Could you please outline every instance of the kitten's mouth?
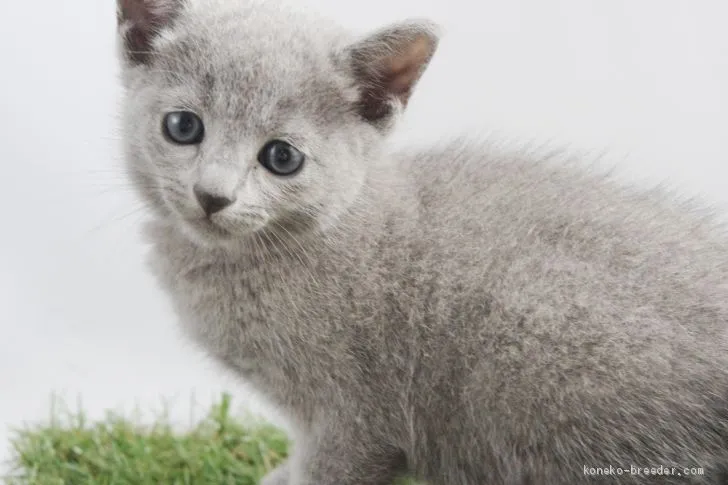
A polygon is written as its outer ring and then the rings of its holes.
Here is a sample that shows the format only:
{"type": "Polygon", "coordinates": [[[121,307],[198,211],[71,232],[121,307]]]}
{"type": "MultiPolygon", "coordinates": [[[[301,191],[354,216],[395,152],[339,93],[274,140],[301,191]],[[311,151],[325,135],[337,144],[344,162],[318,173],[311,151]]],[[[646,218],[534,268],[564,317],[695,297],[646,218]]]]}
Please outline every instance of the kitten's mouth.
{"type": "Polygon", "coordinates": [[[225,241],[229,240],[233,238],[233,233],[229,230],[215,223],[211,220],[206,218],[201,218],[197,219],[186,219],[182,222],[189,232],[193,233],[195,237],[205,240],[206,242],[225,241]]]}
{"type": "Polygon", "coordinates": [[[228,230],[215,223],[211,220],[207,218],[202,219],[198,220],[198,224],[200,224],[205,230],[214,234],[220,237],[229,237],[233,234],[228,230]]]}
{"type": "Polygon", "coordinates": [[[242,237],[247,233],[256,231],[264,225],[264,217],[251,218],[249,221],[238,221],[236,227],[230,228],[223,225],[208,218],[183,219],[183,224],[196,238],[201,239],[208,243],[221,243],[226,244],[242,237]]]}
{"type": "Polygon", "coordinates": [[[237,211],[226,214],[214,214],[210,217],[206,217],[201,214],[175,208],[172,212],[179,227],[191,238],[206,244],[219,245],[227,245],[243,238],[248,234],[258,230],[266,225],[267,219],[264,214],[249,212],[237,211]]]}

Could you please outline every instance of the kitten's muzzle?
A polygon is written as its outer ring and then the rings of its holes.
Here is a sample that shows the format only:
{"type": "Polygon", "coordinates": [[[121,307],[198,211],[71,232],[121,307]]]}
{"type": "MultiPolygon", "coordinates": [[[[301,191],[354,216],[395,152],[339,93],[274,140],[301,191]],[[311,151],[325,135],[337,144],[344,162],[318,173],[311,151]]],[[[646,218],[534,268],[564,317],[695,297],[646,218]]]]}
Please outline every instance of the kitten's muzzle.
{"type": "Polygon", "coordinates": [[[229,197],[215,194],[203,189],[198,183],[193,187],[193,191],[198,202],[208,217],[223,210],[233,204],[236,200],[235,196],[229,197]]]}

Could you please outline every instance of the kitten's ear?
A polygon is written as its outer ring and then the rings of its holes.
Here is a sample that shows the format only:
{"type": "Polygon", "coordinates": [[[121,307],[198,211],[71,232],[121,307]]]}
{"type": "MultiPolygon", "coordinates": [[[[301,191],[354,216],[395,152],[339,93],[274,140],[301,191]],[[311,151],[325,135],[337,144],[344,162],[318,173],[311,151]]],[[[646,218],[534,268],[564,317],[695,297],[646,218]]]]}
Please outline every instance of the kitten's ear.
{"type": "Polygon", "coordinates": [[[175,18],[181,9],[185,0],[117,0],[117,19],[119,32],[122,38],[125,57],[133,64],[143,64],[148,60],[154,37],[175,18]]]}
{"type": "Polygon", "coordinates": [[[388,27],[367,37],[348,48],[347,55],[361,94],[358,109],[361,116],[368,121],[377,124],[384,122],[399,108],[406,107],[415,86],[426,69],[437,48],[439,37],[437,26],[431,22],[412,20],[388,27]]]}

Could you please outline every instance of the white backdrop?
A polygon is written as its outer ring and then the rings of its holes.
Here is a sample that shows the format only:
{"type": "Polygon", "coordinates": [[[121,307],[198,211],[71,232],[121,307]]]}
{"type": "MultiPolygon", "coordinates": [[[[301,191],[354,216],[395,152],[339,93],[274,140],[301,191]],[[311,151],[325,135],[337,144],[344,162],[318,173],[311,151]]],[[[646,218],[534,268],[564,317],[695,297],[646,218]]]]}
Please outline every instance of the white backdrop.
{"type": "MultiPolygon", "coordinates": [[[[241,402],[260,412],[253,397],[177,335],[169,306],[146,273],[142,263],[144,249],[134,232],[143,215],[120,171],[115,128],[118,94],[114,48],[114,0],[0,2],[0,379],[0,450],[5,446],[7,427],[47,417],[50,392],[58,392],[74,405],[78,395],[93,417],[107,408],[132,409],[135,405],[160,410],[164,399],[172,401],[172,418],[188,421],[191,393],[206,402],[219,390],[230,388],[241,402]]],[[[366,0],[302,0],[354,28],[364,29],[409,16],[428,16],[444,25],[446,34],[439,52],[415,97],[398,141],[435,139],[466,130],[527,142],[548,142],[607,156],[631,177],[649,181],[666,181],[721,205],[728,202],[728,33],[726,0],[366,0]]]]}

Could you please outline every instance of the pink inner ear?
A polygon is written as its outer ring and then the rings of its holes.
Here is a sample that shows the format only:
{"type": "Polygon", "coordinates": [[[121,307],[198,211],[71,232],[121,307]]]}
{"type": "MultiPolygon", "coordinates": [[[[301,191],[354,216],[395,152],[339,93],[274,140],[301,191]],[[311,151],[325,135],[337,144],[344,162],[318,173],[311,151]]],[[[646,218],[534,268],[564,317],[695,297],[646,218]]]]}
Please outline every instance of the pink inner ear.
{"type": "Polygon", "coordinates": [[[127,21],[140,28],[158,27],[164,25],[169,22],[181,6],[182,0],[118,0],[118,22],[121,24],[127,21]]]}
{"type": "Polygon", "coordinates": [[[432,39],[425,35],[420,35],[413,41],[408,44],[394,56],[385,59],[383,71],[388,90],[402,101],[406,105],[413,87],[421,75],[424,68],[427,64],[434,50],[432,39]]]}
{"type": "Polygon", "coordinates": [[[118,0],[117,16],[117,20],[120,25],[128,21],[135,25],[145,22],[145,21],[149,15],[148,6],[145,1],[135,0],[118,0]]]}
{"type": "Polygon", "coordinates": [[[435,51],[438,40],[428,32],[408,32],[404,34],[395,31],[385,33],[366,43],[361,50],[355,51],[355,68],[363,89],[358,109],[363,118],[371,122],[377,122],[387,118],[391,113],[393,108],[392,101],[397,99],[403,106],[407,106],[415,85],[423,73],[435,51]]]}
{"type": "Polygon", "coordinates": [[[182,4],[182,0],[118,0],[117,7],[117,19],[119,26],[127,27],[125,35],[127,54],[130,60],[137,63],[143,63],[147,60],[152,39],[158,29],[168,24],[177,13],[182,4]]]}

